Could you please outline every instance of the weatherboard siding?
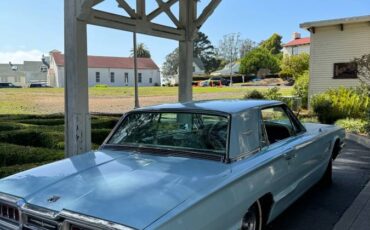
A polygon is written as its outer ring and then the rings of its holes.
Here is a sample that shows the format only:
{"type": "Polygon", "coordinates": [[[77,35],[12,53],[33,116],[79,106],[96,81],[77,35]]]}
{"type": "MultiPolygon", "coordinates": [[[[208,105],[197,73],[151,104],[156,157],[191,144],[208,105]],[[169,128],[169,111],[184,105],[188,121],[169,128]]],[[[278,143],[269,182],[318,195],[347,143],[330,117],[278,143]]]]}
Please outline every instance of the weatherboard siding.
{"type": "Polygon", "coordinates": [[[351,87],[357,86],[359,83],[359,79],[333,79],[334,69],[334,63],[348,62],[361,55],[370,53],[370,23],[356,23],[352,24],[345,24],[342,32],[339,25],[315,28],[315,33],[311,33],[310,64],[310,83],[309,92],[310,96],[325,91],[330,88],[336,88],[340,86],[351,87]]]}

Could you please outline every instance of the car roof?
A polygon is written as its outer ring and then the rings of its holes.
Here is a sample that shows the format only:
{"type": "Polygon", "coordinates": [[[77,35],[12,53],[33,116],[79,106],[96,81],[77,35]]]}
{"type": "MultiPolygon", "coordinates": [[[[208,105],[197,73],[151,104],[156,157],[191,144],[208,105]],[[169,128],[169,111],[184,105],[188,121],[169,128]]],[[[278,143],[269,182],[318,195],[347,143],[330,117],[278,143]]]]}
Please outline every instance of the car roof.
{"type": "Polygon", "coordinates": [[[246,100],[230,99],[228,100],[217,100],[195,101],[180,103],[165,104],[150,106],[136,109],[133,111],[144,111],[142,112],[159,111],[173,110],[180,111],[203,111],[218,112],[232,114],[238,113],[246,110],[252,108],[269,106],[283,104],[279,101],[267,100],[246,100]]]}

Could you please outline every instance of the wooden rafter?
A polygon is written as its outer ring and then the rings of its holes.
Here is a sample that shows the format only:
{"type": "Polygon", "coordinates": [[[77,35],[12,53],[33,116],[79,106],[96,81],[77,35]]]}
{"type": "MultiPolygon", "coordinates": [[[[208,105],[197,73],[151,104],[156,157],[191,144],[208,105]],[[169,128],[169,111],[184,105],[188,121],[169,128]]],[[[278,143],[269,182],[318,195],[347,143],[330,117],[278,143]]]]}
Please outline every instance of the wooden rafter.
{"type": "Polygon", "coordinates": [[[132,8],[127,2],[127,0],[116,0],[119,6],[127,12],[128,16],[119,15],[93,9],[92,7],[105,0],[84,0],[83,3],[84,9],[89,8],[89,10],[84,10],[78,18],[90,24],[124,30],[172,39],[179,40],[179,41],[185,39],[185,36],[194,37],[199,29],[210,16],[220,3],[223,0],[212,0],[205,8],[198,18],[195,14],[187,23],[191,23],[191,26],[186,28],[186,24],[182,23],[180,19],[180,14],[178,18],[171,10],[171,7],[176,3],[180,2],[182,7],[186,6],[190,1],[194,1],[194,8],[196,11],[196,0],[170,0],[166,1],[162,0],[156,0],[158,7],[147,15],[145,6],[146,0],[136,0],[136,9],[132,8]],[[153,19],[162,13],[166,14],[174,24],[174,27],[157,24],[152,22],[153,19]]]}
{"type": "Polygon", "coordinates": [[[150,35],[157,36],[170,39],[179,40],[184,39],[184,30],[178,30],[175,28],[157,24],[143,20],[138,20],[127,17],[109,13],[103,11],[95,10],[91,10],[90,16],[88,20],[90,24],[122,30],[150,35]]]}
{"type": "Polygon", "coordinates": [[[150,22],[152,20],[160,14],[166,9],[170,9],[170,7],[174,4],[180,0],[169,0],[168,2],[164,3],[159,7],[150,13],[147,17],[147,18],[150,22]]]}
{"type": "Polygon", "coordinates": [[[168,16],[171,20],[176,26],[177,28],[181,27],[179,20],[177,18],[172,12],[170,8],[170,7],[165,6],[165,3],[161,0],[156,0],[159,6],[159,8],[163,8],[163,10],[168,16]]]}
{"type": "Polygon", "coordinates": [[[124,9],[128,14],[131,18],[136,18],[136,14],[134,9],[132,9],[130,5],[124,0],[116,0],[120,7],[124,9]]]}
{"type": "Polygon", "coordinates": [[[214,11],[220,3],[222,1],[220,0],[212,0],[205,8],[201,14],[195,22],[195,27],[199,29],[210,16],[214,11]]]}

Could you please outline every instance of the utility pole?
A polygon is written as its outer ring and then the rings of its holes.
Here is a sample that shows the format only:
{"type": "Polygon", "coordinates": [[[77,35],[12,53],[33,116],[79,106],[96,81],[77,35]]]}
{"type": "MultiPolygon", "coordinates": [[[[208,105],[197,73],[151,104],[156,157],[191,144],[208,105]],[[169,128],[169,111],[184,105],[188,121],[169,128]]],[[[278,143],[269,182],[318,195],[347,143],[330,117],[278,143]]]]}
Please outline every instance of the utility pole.
{"type": "Polygon", "coordinates": [[[136,32],[133,32],[133,38],[134,62],[134,89],[135,105],[134,107],[135,109],[140,107],[139,103],[138,88],[138,79],[137,62],[137,49],[136,40],[137,42],[136,36],[136,32]]]}

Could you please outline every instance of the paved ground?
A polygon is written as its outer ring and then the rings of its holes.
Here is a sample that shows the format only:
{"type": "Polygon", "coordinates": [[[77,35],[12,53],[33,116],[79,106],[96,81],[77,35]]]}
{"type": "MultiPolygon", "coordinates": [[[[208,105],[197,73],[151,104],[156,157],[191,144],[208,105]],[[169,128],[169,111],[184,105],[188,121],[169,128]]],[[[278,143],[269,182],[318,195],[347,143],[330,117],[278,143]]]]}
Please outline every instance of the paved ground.
{"type": "Polygon", "coordinates": [[[363,147],[351,141],[346,141],[346,146],[342,153],[334,163],[333,178],[333,186],[325,188],[314,187],[288,209],[269,226],[269,229],[278,230],[307,230],[315,229],[320,230],[331,230],[364,187],[370,179],[370,150],[363,147]]]}

